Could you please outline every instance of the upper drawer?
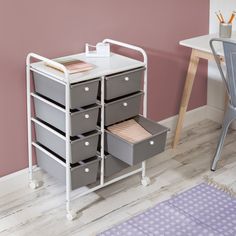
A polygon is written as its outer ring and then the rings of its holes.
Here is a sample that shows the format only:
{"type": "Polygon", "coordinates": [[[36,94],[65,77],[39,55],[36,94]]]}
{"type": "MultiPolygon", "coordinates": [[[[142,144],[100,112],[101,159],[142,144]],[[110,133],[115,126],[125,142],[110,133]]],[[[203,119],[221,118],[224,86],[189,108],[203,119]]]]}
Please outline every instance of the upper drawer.
{"type": "Polygon", "coordinates": [[[140,90],[141,88],[141,83],[143,76],[143,72],[146,68],[139,68],[137,69],[113,75],[107,76],[105,78],[105,100],[109,100],[122,96],[133,93],[140,90]]]}
{"type": "Polygon", "coordinates": [[[117,99],[113,101],[113,100],[106,103],[105,104],[105,111],[104,122],[105,126],[108,126],[115,123],[125,120],[138,115],[140,111],[141,101],[142,95],[143,97],[143,92],[139,92],[134,94],[117,99]]]}
{"type": "MultiPolygon", "coordinates": [[[[97,96],[98,92],[99,79],[96,79],[85,82],[77,83],[71,85],[70,97],[71,101],[71,109],[74,109],[89,105],[96,103],[97,96]]],[[[42,75],[38,73],[34,72],[33,74],[35,87],[35,91],[46,97],[51,99],[56,102],[64,106],[65,106],[65,87],[64,85],[42,75]]]]}

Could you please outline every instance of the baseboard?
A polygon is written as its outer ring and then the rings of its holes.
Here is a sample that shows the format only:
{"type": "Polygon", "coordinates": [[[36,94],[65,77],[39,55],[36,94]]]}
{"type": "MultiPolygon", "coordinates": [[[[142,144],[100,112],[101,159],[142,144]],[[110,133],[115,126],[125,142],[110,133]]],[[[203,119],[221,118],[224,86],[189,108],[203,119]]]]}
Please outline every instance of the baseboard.
{"type": "Polygon", "coordinates": [[[214,121],[218,123],[221,123],[224,115],[224,111],[218,108],[216,108],[212,106],[209,106],[208,104],[207,109],[207,119],[213,120],[214,121]]]}
{"type": "MultiPolygon", "coordinates": [[[[17,186],[27,183],[28,173],[28,168],[21,170],[8,175],[4,176],[0,178],[0,187],[2,190],[2,186],[7,186],[14,178],[14,186],[17,186]]],[[[208,110],[208,106],[203,106],[187,112],[185,118],[184,123],[184,127],[188,126],[201,121],[207,118],[208,110]]],[[[169,128],[170,132],[168,133],[168,137],[172,136],[174,133],[176,126],[178,115],[171,117],[161,121],[159,123],[169,128]]],[[[209,113],[213,115],[213,112],[209,113]]],[[[38,168],[35,165],[34,168],[38,168]]]]}
{"type": "MultiPolygon", "coordinates": [[[[193,124],[201,121],[207,118],[207,114],[208,106],[206,105],[201,107],[200,107],[187,112],[186,113],[184,121],[183,128],[193,124]]],[[[170,130],[169,134],[168,132],[168,137],[173,136],[175,131],[178,118],[178,115],[175,115],[175,116],[168,118],[159,122],[161,124],[169,128],[170,130]]]]}
{"type": "MultiPolygon", "coordinates": [[[[208,106],[207,109],[207,118],[221,124],[223,120],[224,114],[224,110],[210,106],[208,106]]],[[[236,130],[236,121],[235,121],[229,126],[233,129],[236,130]]]]}

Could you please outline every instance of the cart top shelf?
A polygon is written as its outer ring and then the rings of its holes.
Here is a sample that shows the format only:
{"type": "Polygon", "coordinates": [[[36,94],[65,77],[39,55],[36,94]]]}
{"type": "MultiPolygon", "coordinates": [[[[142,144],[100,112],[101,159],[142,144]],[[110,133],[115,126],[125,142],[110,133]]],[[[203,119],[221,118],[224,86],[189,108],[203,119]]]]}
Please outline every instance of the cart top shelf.
{"type": "MultiPolygon", "coordinates": [[[[69,76],[69,82],[74,83],[89,80],[95,78],[128,70],[140,67],[146,66],[144,62],[133,59],[119,54],[111,53],[111,56],[107,58],[90,58],[85,56],[85,52],[80,54],[78,54],[57,58],[58,59],[66,59],[64,60],[75,59],[82,60],[89,63],[94,65],[94,68],[88,71],[79,73],[71,74],[69,76]]],[[[64,73],[52,68],[48,67],[44,62],[40,61],[41,62],[31,63],[31,69],[39,72],[53,77],[61,81],[65,81],[64,73]]]]}

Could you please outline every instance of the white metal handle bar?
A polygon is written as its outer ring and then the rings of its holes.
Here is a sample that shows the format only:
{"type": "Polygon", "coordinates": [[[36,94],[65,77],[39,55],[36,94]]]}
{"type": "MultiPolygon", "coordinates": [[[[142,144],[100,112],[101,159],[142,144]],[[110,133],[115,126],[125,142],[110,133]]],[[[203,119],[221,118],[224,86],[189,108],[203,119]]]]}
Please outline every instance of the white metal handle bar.
{"type": "Polygon", "coordinates": [[[105,39],[104,38],[103,43],[108,43],[116,45],[130,49],[136,51],[140,52],[143,56],[143,61],[145,64],[146,66],[147,62],[147,55],[145,51],[141,48],[136,46],[125,43],[110,39],[105,39]]]}
{"type": "Polygon", "coordinates": [[[65,66],[59,63],[44,57],[39,55],[35,53],[29,53],[27,56],[26,61],[26,65],[29,66],[30,66],[31,62],[31,58],[38,59],[36,60],[42,61],[55,67],[58,68],[63,71],[63,72],[65,76],[65,82],[70,82],[68,81],[69,77],[69,73],[65,66]]]}

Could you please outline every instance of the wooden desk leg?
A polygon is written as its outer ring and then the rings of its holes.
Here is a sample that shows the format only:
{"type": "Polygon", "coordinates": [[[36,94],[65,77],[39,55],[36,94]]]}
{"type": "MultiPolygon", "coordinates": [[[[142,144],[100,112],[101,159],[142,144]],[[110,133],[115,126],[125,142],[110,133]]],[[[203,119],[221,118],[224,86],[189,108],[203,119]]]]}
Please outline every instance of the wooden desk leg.
{"type": "Polygon", "coordinates": [[[197,70],[199,61],[199,57],[197,55],[198,50],[192,49],[188,70],[186,79],[183,93],[180,107],[178,119],[176,129],[174,138],[172,146],[174,148],[176,148],[177,144],[178,144],[180,135],[184,120],[184,118],[188,105],[192,89],[194,80],[197,70]]]}

